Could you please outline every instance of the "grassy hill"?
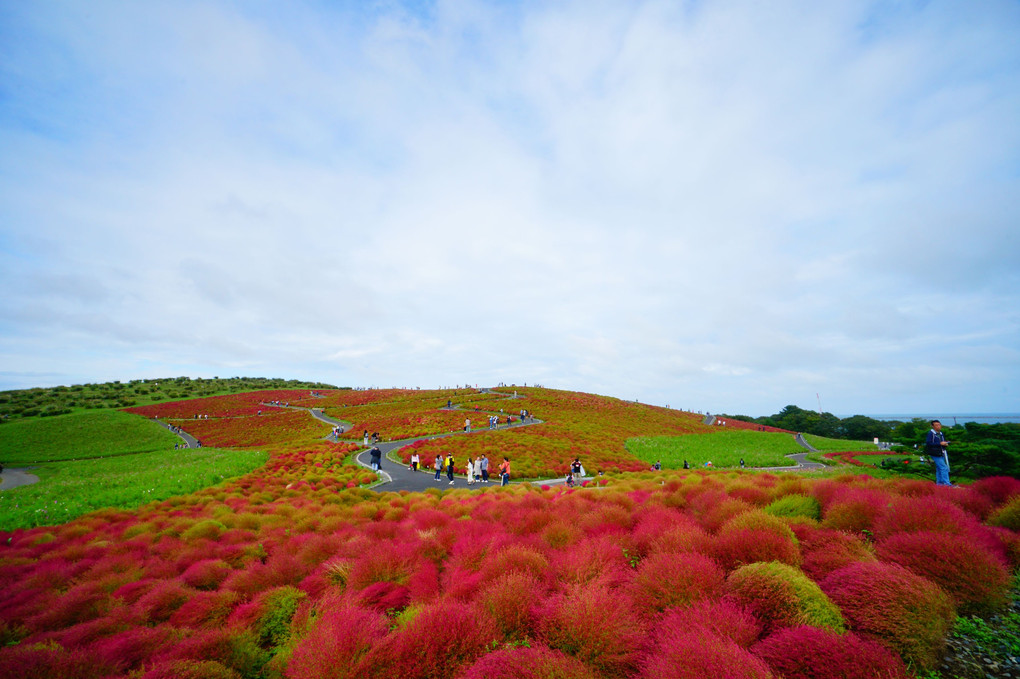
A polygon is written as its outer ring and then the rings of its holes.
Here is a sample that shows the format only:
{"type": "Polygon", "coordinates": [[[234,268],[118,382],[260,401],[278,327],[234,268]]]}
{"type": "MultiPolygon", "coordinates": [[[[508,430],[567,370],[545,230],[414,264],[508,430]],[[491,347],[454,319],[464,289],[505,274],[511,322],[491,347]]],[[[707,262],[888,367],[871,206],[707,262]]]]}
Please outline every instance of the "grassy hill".
{"type": "Polygon", "coordinates": [[[255,378],[241,377],[204,379],[200,378],[178,377],[92,384],[0,391],[0,422],[22,418],[54,416],[87,409],[121,408],[167,401],[268,389],[313,389],[337,388],[327,384],[275,378],[255,378]]]}
{"type": "MultiPolygon", "coordinates": [[[[133,407],[138,424],[158,428],[152,417],[229,442],[250,459],[260,451],[268,458],[231,478],[209,477],[210,459],[187,457],[196,451],[168,451],[175,466],[148,467],[173,493],[158,501],[121,505],[38,527],[0,533],[0,669],[22,676],[298,678],[332,676],[432,678],[535,677],[800,676],[936,677],[957,615],[1005,616],[1020,557],[1020,479],[987,478],[961,488],[936,487],[930,480],[872,478],[863,467],[840,467],[828,477],[718,469],[650,471],[639,446],[663,441],[685,454],[705,445],[716,456],[768,451],[782,456],[790,435],[706,427],[696,415],[584,393],[518,388],[518,398],[466,392],[309,390],[304,388],[227,395],[133,407]],[[362,487],[375,476],[344,462],[355,441],[328,441],[308,413],[263,405],[276,400],[317,408],[352,424],[355,438],[367,427],[389,439],[415,432],[441,433],[469,416],[482,427],[489,412],[513,416],[527,408],[544,424],[446,441],[459,451],[510,451],[524,469],[558,476],[574,456],[607,473],[580,488],[524,484],[380,494],[362,487]],[[202,488],[172,487],[188,469],[200,470],[202,488]]],[[[109,483],[91,494],[101,500],[121,487],[122,463],[161,456],[160,451],[123,454],[133,444],[109,438],[100,464],[109,483]]],[[[58,458],[62,449],[40,438],[39,448],[58,458]]],[[[26,496],[18,489],[0,493],[0,502],[26,496]]],[[[31,424],[58,426],[61,419],[36,417],[31,424]]],[[[56,459],[54,477],[72,463],[56,459]]]]}

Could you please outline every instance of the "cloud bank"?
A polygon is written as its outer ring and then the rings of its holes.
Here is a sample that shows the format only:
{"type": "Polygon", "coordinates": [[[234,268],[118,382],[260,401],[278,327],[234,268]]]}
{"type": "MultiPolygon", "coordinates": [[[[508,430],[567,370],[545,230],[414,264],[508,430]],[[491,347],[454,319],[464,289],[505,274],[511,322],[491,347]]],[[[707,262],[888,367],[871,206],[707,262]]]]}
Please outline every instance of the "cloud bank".
{"type": "Polygon", "coordinates": [[[0,389],[163,376],[278,375],[360,387],[538,383],[693,409],[766,415],[792,403],[839,413],[1020,411],[1020,186],[1020,8],[1014,2],[704,2],[411,3],[73,2],[7,3],[0,16],[0,389]]]}

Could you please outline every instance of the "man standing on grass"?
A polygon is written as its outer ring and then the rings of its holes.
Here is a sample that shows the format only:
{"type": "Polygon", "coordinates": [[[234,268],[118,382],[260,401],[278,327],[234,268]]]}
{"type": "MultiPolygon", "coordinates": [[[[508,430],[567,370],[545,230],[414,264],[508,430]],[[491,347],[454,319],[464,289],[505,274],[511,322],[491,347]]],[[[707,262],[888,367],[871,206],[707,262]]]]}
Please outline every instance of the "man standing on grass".
{"type": "Polygon", "coordinates": [[[947,448],[949,443],[941,432],[942,426],[939,420],[931,420],[932,429],[926,435],[925,452],[932,461],[935,467],[935,481],[937,485],[952,485],[949,478],[949,466],[947,448]]]}

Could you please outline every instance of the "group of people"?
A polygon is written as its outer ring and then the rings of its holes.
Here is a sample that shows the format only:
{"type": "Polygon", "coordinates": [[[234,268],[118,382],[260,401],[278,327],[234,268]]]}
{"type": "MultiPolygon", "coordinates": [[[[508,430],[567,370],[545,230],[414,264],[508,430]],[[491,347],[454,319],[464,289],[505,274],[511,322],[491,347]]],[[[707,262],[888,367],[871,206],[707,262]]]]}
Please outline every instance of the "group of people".
{"type": "Polygon", "coordinates": [[[586,473],[583,466],[578,457],[574,457],[576,458],[570,463],[565,481],[567,486],[572,487],[574,486],[578,479],[584,477],[586,473]]]}
{"type": "MultiPolygon", "coordinates": [[[[465,464],[465,468],[468,485],[490,482],[489,465],[489,459],[484,454],[473,459],[469,457],[465,464]]],[[[451,452],[444,456],[440,454],[436,455],[433,465],[436,481],[440,481],[445,470],[449,485],[454,483],[455,466],[456,462],[451,452]]],[[[498,469],[502,486],[509,484],[510,468],[510,462],[508,457],[504,457],[498,469]]],[[[417,453],[413,453],[411,457],[411,468],[416,471],[419,462],[417,453]]]]}
{"type": "Polygon", "coordinates": [[[346,431],[343,425],[338,425],[333,427],[332,431],[331,436],[334,441],[338,441],[341,435],[346,431]]]}

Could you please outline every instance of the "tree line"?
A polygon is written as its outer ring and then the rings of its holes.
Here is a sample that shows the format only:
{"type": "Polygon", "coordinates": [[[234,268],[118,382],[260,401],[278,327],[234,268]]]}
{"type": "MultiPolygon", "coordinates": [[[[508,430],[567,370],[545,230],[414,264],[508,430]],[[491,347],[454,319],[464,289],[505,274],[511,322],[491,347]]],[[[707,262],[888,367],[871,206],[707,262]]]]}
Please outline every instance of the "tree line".
{"type": "Polygon", "coordinates": [[[16,418],[61,415],[80,409],[121,408],[160,402],[267,389],[337,389],[326,383],[263,377],[197,378],[177,377],[132,380],[128,382],[115,381],[103,383],[14,390],[0,392],[0,422],[16,418]]]}
{"type": "MultiPolygon", "coordinates": [[[[908,421],[880,420],[862,415],[840,418],[831,413],[806,410],[794,405],[788,405],[777,414],[754,418],[738,415],[724,417],[830,438],[858,441],[869,441],[875,438],[895,444],[892,451],[897,452],[922,454],[926,434],[931,429],[930,421],[922,418],[914,418],[908,421]]],[[[1020,476],[1020,424],[1014,423],[985,424],[970,422],[951,426],[943,422],[943,433],[950,442],[949,450],[951,467],[955,476],[974,478],[996,475],[1020,476]]]]}

